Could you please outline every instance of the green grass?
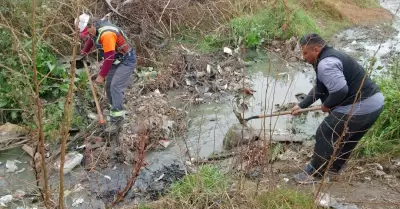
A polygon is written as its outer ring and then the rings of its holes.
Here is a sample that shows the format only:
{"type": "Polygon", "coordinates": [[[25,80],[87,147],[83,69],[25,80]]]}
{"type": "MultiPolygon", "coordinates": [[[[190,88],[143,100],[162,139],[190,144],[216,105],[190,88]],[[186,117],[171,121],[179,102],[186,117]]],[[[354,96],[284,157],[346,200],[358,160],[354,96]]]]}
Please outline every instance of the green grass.
{"type": "Polygon", "coordinates": [[[314,203],[312,194],[307,193],[298,191],[292,189],[284,188],[281,188],[265,192],[261,194],[258,198],[259,208],[264,209],[307,209],[314,208],[314,203]]]}
{"type": "Polygon", "coordinates": [[[200,51],[212,51],[213,49],[220,48],[225,45],[232,45],[241,37],[243,38],[245,47],[250,48],[255,48],[265,43],[268,43],[275,39],[285,40],[293,36],[301,36],[307,33],[314,32],[320,32],[314,19],[310,16],[300,7],[290,3],[290,8],[286,9],[282,3],[276,3],[278,4],[266,8],[253,15],[246,15],[234,18],[230,22],[226,24],[227,29],[215,32],[204,36],[199,45],[200,51]]]}
{"type": "Polygon", "coordinates": [[[227,199],[225,194],[228,187],[228,180],[227,176],[223,175],[220,170],[216,167],[208,165],[199,167],[198,173],[185,176],[182,180],[172,185],[169,191],[168,198],[174,200],[177,208],[186,208],[190,206],[195,206],[198,208],[206,208],[215,203],[218,202],[222,204],[227,199]]]}
{"type": "Polygon", "coordinates": [[[400,80],[399,76],[400,68],[400,59],[398,58],[394,61],[389,73],[375,79],[380,87],[385,99],[384,109],[379,118],[374,125],[363,139],[361,149],[361,155],[366,156],[395,155],[400,155],[400,80]]]}

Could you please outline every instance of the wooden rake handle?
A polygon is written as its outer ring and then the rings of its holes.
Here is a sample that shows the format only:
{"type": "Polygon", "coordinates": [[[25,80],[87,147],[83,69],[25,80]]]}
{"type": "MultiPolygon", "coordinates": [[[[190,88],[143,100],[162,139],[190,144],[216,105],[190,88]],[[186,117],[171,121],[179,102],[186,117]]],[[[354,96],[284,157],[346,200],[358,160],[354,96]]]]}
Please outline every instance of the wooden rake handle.
{"type": "Polygon", "coordinates": [[[91,87],[93,97],[95,101],[97,112],[99,120],[99,121],[101,125],[105,123],[104,120],[103,116],[99,103],[96,92],[94,86],[93,81],[91,79],[90,73],[86,61],[83,61],[83,62],[88,79],[91,87]]]}
{"type": "MultiPolygon", "coordinates": [[[[278,112],[266,115],[262,115],[254,116],[244,119],[246,121],[248,121],[252,119],[256,119],[272,117],[277,116],[283,115],[287,115],[292,113],[292,111],[280,111],[282,112],[278,112]]],[[[321,110],[321,106],[317,106],[315,107],[300,109],[299,112],[300,113],[312,111],[316,111],[321,110]]]]}

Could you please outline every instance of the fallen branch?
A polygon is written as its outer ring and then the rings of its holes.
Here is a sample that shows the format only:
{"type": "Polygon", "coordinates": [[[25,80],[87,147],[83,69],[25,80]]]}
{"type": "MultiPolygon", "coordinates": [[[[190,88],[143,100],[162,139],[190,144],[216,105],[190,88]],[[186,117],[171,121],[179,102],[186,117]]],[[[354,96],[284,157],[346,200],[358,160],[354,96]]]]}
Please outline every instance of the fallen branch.
{"type": "Polygon", "coordinates": [[[137,177],[138,176],[140,171],[145,164],[144,165],[144,160],[145,146],[148,139],[149,134],[147,133],[148,134],[141,133],[141,137],[139,137],[139,154],[138,159],[132,171],[132,175],[130,180],[128,181],[126,186],[123,190],[118,193],[116,200],[111,203],[111,207],[113,207],[118,203],[122,201],[125,197],[135,182],[137,177]]]}
{"type": "Polygon", "coordinates": [[[105,0],[106,3],[110,10],[118,15],[123,18],[129,21],[138,25],[140,25],[139,23],[135,22],[127,17],[118,12],[111,4],[111,0],[105,0]]]}
{"type": "Polygon", "coordinates": [[[0,151],[3,151],[15,148],[20,146],[28,142],[30,139],[29,139],[25,137],[25,140],[17,142],[11,145],[7,145],[6,147],[2,148],[0,148],[0,151]]]}

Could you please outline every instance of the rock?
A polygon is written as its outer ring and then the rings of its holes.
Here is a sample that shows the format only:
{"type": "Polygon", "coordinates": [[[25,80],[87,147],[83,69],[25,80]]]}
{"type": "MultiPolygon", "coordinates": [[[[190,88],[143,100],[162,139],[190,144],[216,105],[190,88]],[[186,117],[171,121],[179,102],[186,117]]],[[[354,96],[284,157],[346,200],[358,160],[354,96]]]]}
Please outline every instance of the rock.
{"type": "Polygon", "coordinates": [[[19,137],[27,134],[28,132],[26,129],[20,126],[13,124],[9,123],[5,123],[5,124],[0,126],[0,143],[7,141],[11,139],[19,137]]]}
{"type": "Polygon", "coordinates": [[[223,140],[223,148],[227,150],[229,150],[233,148],[234,147],[249,143],[258,139],[257,134],[255,130],[249,126],[244,126],[241,124],[234,124],[228,131],[225,136],[223,140]],[[243,136],[242,133],[242,129],[243,131],[243,136]]]}

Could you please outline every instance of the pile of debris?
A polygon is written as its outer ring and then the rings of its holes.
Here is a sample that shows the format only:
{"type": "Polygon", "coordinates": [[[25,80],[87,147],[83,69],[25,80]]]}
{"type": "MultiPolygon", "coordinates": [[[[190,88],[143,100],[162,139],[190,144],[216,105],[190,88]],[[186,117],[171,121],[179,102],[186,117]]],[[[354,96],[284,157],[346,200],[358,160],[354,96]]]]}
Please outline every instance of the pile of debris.
{"type": "Polygon", "coordinates": [[[148,138],[149,139],[147,145],[154,148],[156,147],[157,143],[164,146],[163,142],[172,140],[177,136],[181,136],[187,128],[186,117],[186,112],[171,105],[167,100],[166,95],[162,94],[158,90],[145,95],[139,96],[135,94],[135,91],[129,91],[125,93],[128,99],[127,104],[127,122],[124,126],[124,129],[120,136],[120,142],[124,144],[124,147],[129,147],[131,151],[135,151],[139,140],[139,134],[144,128],[149,135],[148,138]]]}

